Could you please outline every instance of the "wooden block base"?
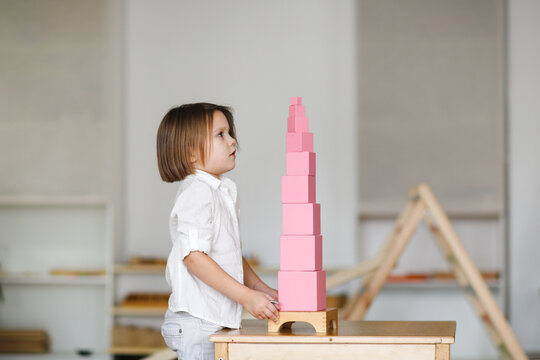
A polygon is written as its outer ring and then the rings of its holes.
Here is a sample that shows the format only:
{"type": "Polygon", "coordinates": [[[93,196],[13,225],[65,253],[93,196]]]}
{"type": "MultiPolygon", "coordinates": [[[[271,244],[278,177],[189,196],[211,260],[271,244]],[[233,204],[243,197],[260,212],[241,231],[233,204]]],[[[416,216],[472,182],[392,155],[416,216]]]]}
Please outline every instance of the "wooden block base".
{"type": "Polygon", "coordinates": [[[312,312],[306,311],[279,312],[279,321],[277,324],[270,320],[268,320],[268,333],[278,333],[283,328],[290,328],[294,322],[305,322],[312,325],[317,333],[328,333],[329,329],[337,330],[338,326],[338,311],[337,308],[327,309],[323,311],[312,312]]]}

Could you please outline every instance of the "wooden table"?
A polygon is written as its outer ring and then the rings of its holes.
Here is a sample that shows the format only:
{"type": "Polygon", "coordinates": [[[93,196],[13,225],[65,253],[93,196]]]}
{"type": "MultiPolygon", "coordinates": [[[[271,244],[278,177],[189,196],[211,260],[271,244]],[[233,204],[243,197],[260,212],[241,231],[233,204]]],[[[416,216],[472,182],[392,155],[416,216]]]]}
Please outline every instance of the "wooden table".
{"type": "Polygon", "coordinates": [[[456,322],[446,322],[350,321],[340,320],[338,330],[325,334],[317,334],[310,325],[303,323],[295,323],[291,330],[273,334],[267,332],[267,321],[245,320],[241,329],[229,330],[223,330],[211,336],[210,340],[215,343],[215,360],[223,360],[258,359],[256,360],[307,359],[311,360],[320,359],[409,359],[420,360],[427,359],[448,360],[450,356],[450,346],[454,341],[456,322]]]}

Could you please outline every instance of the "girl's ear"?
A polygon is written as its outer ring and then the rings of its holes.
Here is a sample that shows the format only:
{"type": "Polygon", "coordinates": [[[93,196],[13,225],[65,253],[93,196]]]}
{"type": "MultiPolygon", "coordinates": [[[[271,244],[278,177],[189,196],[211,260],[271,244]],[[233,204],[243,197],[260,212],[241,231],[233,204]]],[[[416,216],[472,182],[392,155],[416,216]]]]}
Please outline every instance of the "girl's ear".
{"type": "Polygon", "coordinates": [[[197,164],[199,162],[199,158],[198,154],[194,153],[191,153],[190,156],[190,161],[192,165],[195,164],[197,164]]]}

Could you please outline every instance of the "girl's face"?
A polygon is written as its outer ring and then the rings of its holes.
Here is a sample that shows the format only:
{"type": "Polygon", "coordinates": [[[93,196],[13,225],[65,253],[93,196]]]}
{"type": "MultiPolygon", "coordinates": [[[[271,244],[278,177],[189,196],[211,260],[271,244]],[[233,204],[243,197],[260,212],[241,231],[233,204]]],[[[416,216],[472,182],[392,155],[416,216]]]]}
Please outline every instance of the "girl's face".
{"type": "Polygon", "coordinates": [[[201,163],[199,158],[195,157],[194,167],[197,169],[202,170],[218,178],[223,174],[235,168],[236,150],[236,140],[229,135],[229,126],[226,116],[220,111],[215,111],[213,115],[213,127],[212,131],[209,135],[209,141],[211,144],[211,151],[207,154],[207,158],[204,167],[201,163]]]}

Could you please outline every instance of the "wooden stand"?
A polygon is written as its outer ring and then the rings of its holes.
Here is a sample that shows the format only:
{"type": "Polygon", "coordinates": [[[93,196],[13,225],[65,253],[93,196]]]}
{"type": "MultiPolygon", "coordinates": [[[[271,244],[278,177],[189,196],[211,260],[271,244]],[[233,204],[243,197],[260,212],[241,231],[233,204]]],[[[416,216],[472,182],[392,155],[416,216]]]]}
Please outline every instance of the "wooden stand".
{"type": "Polygon", "coordinates": [[[338,312],[337,308],[327,309],[323,311],[311,312],[306,311],[288,312],[279,312],[279,321],[277,324],[270,320],[268,320],[268,333],[276,333],[280,332],[280,329],[290,329],[294,322],[304,322],[308,323],[314,327],[316,332],[326,334],[330,329],[337,330],[338,326],[338,312]]]}

